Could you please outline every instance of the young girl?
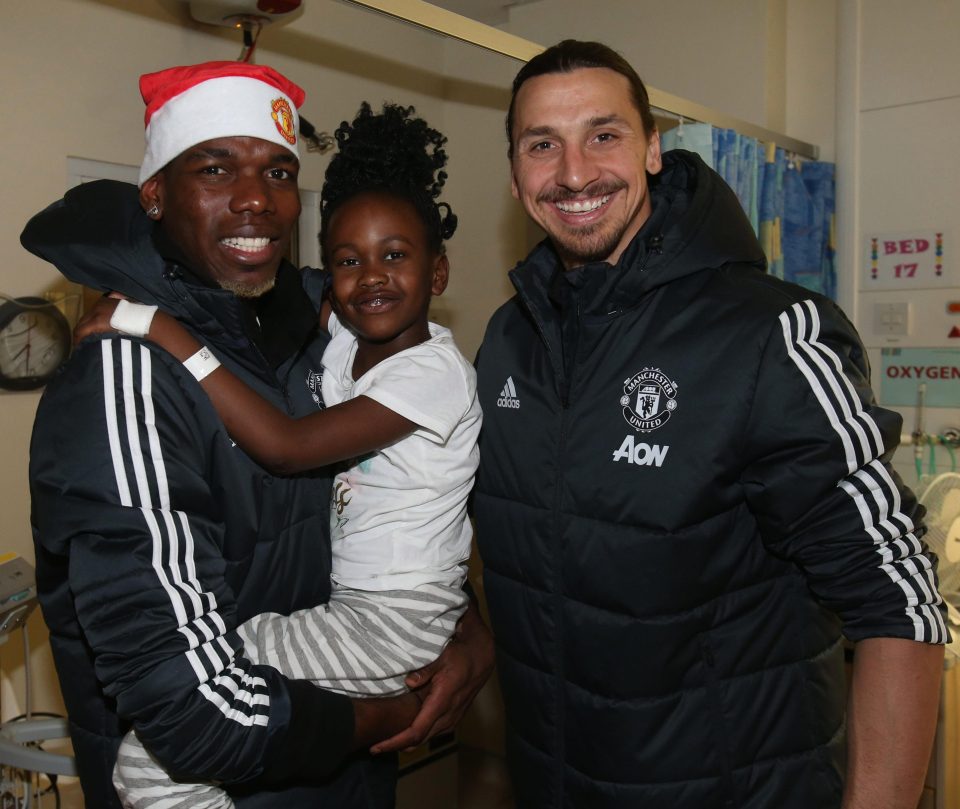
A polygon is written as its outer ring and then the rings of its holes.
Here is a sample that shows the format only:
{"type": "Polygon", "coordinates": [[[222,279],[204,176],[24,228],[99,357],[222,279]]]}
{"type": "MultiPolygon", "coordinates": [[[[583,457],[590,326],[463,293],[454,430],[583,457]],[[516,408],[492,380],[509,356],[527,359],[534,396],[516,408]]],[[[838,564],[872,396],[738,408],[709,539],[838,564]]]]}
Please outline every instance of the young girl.
{"type": "MultiPolygon", "coordinates": [[[[404,676],[434,660],[450,637],[467,601],[462,590],[471,535],[465,507],[478,460],[476,443],[481,421],[473,368],[459,353],[448,330],[427,321],[429,301],[447,287],[448,265],[443,244],[455,231],[456,218],[446,204],[435,202],[445,181],[443,137],[406,108],[388,105],[376,116],[365,103],[353,123],[337,129],[338,151],[327,169],[323,191],[321,240],[324,264],[331,274],[330,315],[325,305],[321,318],[333,338],[325,352],[321,387],[326,409],[299,420],[289,419],[248,389],[170,316],[157,312],[146,335],[181,360],[204,386],[232,439],[269,470],[291,473],[346,460],[335,477],[331,513],[333,593],[328,604],[289,615],[259,615],[237,628],[246,654],[258,663],[274,666],[289,676],[352,695],[389,695],[405,691],[404,676]]],[[[220,809],[234,804],[217,785],[174,783],[130,732],[121,746],[114,778],[124,806],[220,809]]],[[[78,337],[123,327],[135,303],[105,301],[78,331],[78,337]]]]}

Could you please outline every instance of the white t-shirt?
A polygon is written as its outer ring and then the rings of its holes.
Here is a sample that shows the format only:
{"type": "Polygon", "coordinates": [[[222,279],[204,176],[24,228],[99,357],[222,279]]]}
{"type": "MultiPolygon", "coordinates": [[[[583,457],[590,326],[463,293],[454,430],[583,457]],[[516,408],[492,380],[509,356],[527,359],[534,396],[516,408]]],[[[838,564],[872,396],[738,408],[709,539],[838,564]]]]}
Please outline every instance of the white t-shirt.
{"type": "Polygon", "coordinates": [[[351,375],[358,341],[333,315],[329,324],[332,339],[323,356],[322,393],[328,407],[363,394],[420,426],[412,434],[366,457],[352,461],[335,477],[331,507],[332,579],[342,585],[363,590],[410,589],[429,582],[459,587],[464,577],[472,532],[465,508],[478,464],[477,440],[482,418],[476,391],[476,373],[457,348],[448,329],[429,323],[431,339],[384,359],[355,381],[351,375]]]}

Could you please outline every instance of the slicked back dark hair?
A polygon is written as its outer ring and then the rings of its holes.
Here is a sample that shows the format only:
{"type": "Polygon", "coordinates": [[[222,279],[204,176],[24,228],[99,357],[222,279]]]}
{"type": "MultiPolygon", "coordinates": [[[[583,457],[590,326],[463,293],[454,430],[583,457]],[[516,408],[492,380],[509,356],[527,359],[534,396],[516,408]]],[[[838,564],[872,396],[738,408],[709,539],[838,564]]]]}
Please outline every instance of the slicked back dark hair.
{"type": "Polygon", "coordinates": [[[619,53],[599,42],[566,39],[552,46],[531,59],[518,72],[513,82],[511,100],[506,119],[506,131],[508,142],[508,157],[513,158],[513,129],[517,92],[526,81],[537,76],[556,73],[566,73],[585,68],[606,68],[624,76],[629,82],[633,102],[640,115],[647,137],[651,136],[656,127],[645,85],[631,65],[619,53]]]}
{"type": "Polygon", "coordinates": [[[381,113],[374,114],[368,102],[364,102],[352,123],[343,122],[336,131],[337,150],[327,168],[321,194],[321,249],[326,264],[325,245],[329,222],[334,212],[345,202],[362,193],[379,192],[409,201],[423,222],[430,248],[442,253],[443,242],[452,236],[457,226],[457,218],[448,204],[436,201],[448,177],[443,169],[448,159],[443,147],[447,139],[420,118],[414,117],[414,108],[384,103],[381,113]]]}

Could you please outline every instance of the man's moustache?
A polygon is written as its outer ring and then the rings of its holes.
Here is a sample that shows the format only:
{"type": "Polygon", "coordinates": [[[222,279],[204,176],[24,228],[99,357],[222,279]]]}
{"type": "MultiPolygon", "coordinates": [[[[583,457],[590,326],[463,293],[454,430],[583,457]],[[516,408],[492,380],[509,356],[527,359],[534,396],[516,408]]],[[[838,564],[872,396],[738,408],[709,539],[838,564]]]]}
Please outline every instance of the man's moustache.
{"type": "Polygon", "coordinates": [[[553,203],[569,201],[579,199],[593,198],[614,193],[626,187],[626,183],[598,183],[576,192],[567,189],[557,188],[549,190],[538,196],[538,202],[553,203]]]}

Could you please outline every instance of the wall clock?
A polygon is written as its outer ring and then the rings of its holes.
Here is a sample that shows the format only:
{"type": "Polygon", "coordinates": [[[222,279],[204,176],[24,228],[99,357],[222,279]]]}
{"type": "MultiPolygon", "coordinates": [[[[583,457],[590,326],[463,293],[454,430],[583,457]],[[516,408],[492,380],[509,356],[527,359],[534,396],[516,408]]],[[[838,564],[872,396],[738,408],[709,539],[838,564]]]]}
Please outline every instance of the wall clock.
{"type": "Polygon", "coordinates": [[[46,300],[36,297],[22,297],[8,300],[0,306],[0,388],[8,390],[28,390],[42,387],[53,377],[70,353],[72,332],[67,320],[57,307],[46,300]]]}

